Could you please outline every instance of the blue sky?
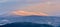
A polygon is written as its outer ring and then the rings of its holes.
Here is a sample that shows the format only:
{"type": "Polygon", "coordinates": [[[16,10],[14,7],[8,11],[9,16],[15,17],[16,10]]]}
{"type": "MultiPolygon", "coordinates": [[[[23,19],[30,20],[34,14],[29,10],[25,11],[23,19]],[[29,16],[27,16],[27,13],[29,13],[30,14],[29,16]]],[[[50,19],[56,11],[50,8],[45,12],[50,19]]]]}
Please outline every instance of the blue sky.
{"type": "Polygon", "coordinates": [[[60,9],[60,5],[59,2],[60,4],[59,0],[1,0],[0,3],[0,15],[4,14],[10,11],[16,10],[20,10],[33,11],[42,12],[46,13],[50,16],[60,16],[60,11],[59,13],[60,9]],[[38,7],[42,7],[40,8],[36,8],[38,9],[34,8],[35,5],[35,8],[37,6],[38,7]],[[31,7],[32,7],[34,7],[31,9],[27,9],[31,7]],[[39,6],[42,5],[44,7],[39,6]],[[25,9],[24,10],[24,8],[25,8],[25,9]]]}

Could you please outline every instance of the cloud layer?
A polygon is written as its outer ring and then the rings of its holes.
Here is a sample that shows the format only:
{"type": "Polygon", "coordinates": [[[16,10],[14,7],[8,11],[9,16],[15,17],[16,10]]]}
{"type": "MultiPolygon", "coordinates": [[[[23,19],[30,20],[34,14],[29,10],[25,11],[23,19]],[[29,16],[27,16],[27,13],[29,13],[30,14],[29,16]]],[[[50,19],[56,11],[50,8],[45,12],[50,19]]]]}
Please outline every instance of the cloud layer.
{"type": "MultiPolygon", "coordinates": [[[[60,0],[9,0],[5,1],[0,1],[0,2],[4,2],[4,4],[0,4],[0,12],[1,12],[5,11],[4,12],[8,10],[8,11],[13,10],[21,10],[30,11],[41,12],[48,13],[49,16],[60,16],[60,0]],[[10,1],[11,3],[12,4],[9,3],[10,1]],[[16,3],[17,2],[17,4],[13,4],[16,3]],[[7,4],[7,2],[8,2],[8,3],[7,4]]],[[[2,14],[4,13],[0,13],[2,14]]]]}

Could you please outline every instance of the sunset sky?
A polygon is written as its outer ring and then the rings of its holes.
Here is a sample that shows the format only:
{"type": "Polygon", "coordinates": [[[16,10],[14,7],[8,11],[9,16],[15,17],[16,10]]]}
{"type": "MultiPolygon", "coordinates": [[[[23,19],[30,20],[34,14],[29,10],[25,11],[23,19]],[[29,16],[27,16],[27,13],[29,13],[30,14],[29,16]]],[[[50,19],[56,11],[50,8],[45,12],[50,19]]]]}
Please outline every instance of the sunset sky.
{"type": "Polygon", "coordinates": [[[42,12],[48,14],[48,16],[60,16],[60,0],[0,0],[0,15],[1,15],[5,14],[11,11],[18,10],[28,11],[35,12],[42,12]]]}

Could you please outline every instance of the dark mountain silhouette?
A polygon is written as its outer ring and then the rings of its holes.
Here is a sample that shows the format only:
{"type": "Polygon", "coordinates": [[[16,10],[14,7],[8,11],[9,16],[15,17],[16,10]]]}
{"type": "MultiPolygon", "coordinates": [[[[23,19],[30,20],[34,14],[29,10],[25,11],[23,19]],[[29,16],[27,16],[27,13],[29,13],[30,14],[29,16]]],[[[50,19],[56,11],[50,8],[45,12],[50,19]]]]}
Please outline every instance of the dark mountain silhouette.
{"type": "Polygon", "coordinates": [[[0,21],[1,21],[0,23],[2,22],[2,24],[4,24],[2,27],[7,26],[9,25],[10,27],[11,27],[12,25],[15,26],[15,25],[12,24],[16,24],[17,26],[20,26],[22,22],[22,27],[24,26],[25,27],[24,22],[26,22],[26,24],[30,24],[30,25],[27,26],[27,25],[26,26],[28,27],[28,26],[33,26],[33,27],[36,27],[35,25],[37,24],[37,27],[40,27],[40,25],[44,27],[47,27],[47,24],[49,26],[48,22],[51,22],[52,24],[50,24],[51,26],[56,25],[56,22],[60,22],[59,20],[60,20],[60,17],[55,17],[55,16],[37,16],[37,15],[31,15],[31,16],[7,16],[7,17],[0,17],[0,21]],[[13,22],[11,24],[8,24],[9,22],[13,22]],[[33,25],[31,25],[30,23],[33,23],[33,25]],[[14,23],[14,22],[18,22],[18,23],[14,23]],[[6,20],[8,20],[8,22],[6,20]],[[4,23],[6,23],[6,25],[4,23]],[[18,24],[18,23],[20,23],[18,24]],[[43,23],[41,24],[41,23],[43,23]],[[1,21],[2,20],[2,21],[1,21]],[[4,20],[5,20],[5,21],[4,20]],[[38,24],[37,24],[38,23],[38,24]],[[20,25],[19,25],[20,24],[20,25]],[[34,24],[35,24],[35,25],[34,24]],[[10,26],[11,25],[11,26],[10,26]],[[34,26],[33,25],[34,25],[34,26]],[[43,25],[44,25],[44,26],[43,25]]]}
{"type": "Polygon", "coordinates": [[[17,23],[5,24],[7,25],[0,26],[1,27],[54,27],[52,25],[44,24],[40,24],[28,22],[17,22],[17,23]]]}

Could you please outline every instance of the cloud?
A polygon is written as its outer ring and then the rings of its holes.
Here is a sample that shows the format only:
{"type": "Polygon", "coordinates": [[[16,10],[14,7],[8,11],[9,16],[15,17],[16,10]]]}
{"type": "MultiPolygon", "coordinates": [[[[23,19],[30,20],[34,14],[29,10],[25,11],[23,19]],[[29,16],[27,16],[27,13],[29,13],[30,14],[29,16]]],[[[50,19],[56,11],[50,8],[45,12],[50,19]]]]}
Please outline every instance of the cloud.
{"type": "MultiPolygon", "coordinates": [[[[48,13],[48,15],[59,15],[60,13],[60,0],[41,0],[44,2],[37,2],[39,3],[33,2],[35,0],[31,1],[33,0],[28,0],[26,1],[28,2],[26,6],[25,4],[22,6],[21,6],[17,9],[15,10],[21,10],[30,11],[43,12],[48,13]],[[25,5],[25,7],[23,6],[25,5]],[[30,4],[28,4],[28,3],[29,3],[30,4]]],[[[12,0],[13,1],[22,1],[23,2],[24,1],[24,3],[26,2],[24,0],[12,0]]],[[[10,0],[8,0],[10,1],[12,1],[10,0]]],[[[38,1],[40,0],[36,0],[38,1]]],[[[4,2],[6,2],[5,0],[4,2]]],[[[16,7],[16,6],[15,5],[15,7],[16,7]]],[[[12,10],[12,9],[11,8],[11,10],[12,10]]],[[[13,10],[14,10],[14,9],[13,8],[13,10]]]]}
{"type": "Polygon", "coordinates": [[[23,7],[18,9],[22,10],[31,11],[42,12],[48,13],[49,16],[55,16],[60,14],[60,4],[59,0],[49,0],[51,1],[47,1],[42,3],[36,3],[32,5],[23,7]]]}
{"type": "Polygon", "coordinates": [[[0,23],[10,23],[10,21],[5,19],[3,21],[2,19],[0,23]]]}
{"type": "Polygon", "coordinates": [[[49,8],[48,10],[48,8],[49,6],[47,2],[43,3],[36,3],[32,5],[19,8],[20,9],[16,9],[16,10],[20,10],[31,11],[42,12],[48,13],[49,8]]]}
{"type": "Polygon", "coordinates": [[[20,0],[0,0],[0,3],[12,2],[18,2],[20,0]]]}
{"type": "Polygon", "coordinates": [[[41,12],[32,12],[24,11],[16,10],[18,11],[13,11],[11,12],[13,16],[14,15],[19,15],[23,16],[34,15],[45,16],[49,15],[41,12]]]}
{"type": "Polygon", "coordinates": [[[6,23],[10,23],[10,21],[5,19],[4,20],[0,20],[0,26],[3,25],[8,24],[6,23]]]}
{"type": "Polygon", "coordinates": [[[0,3],[3,3],[9,1],[7,0],[0,0],[0,3]]]}

